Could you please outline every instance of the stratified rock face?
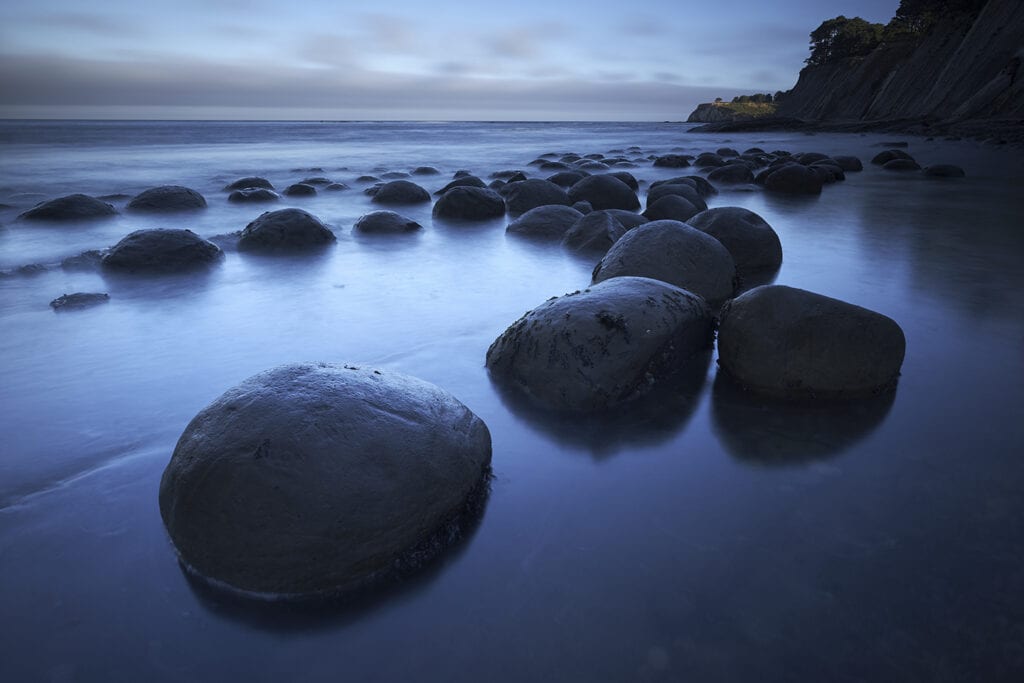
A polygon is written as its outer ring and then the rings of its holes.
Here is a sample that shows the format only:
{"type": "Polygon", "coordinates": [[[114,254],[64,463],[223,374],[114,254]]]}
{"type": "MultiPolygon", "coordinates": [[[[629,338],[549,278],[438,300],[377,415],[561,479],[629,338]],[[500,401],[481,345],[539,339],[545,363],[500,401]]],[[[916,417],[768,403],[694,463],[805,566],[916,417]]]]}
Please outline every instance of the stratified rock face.
{"type": "Polygon", "coordinates": [[[116,244],[102,259],[102,267],[107,270],[134,273],[165,273],[189,270],[207,266],[219,260],[224,255],[218,246],[189,230],[179,229],[151,229],[132,232],[116,244]]]}
{"type": "Polygon", "coordinates": [[[21,214],[18,218],[28,220],[57,221],[91,219],[116,215],[117,211],[112,205],[90,196],[82,194],[73,194],[44,202],[21,214]]]}
{"type": "Polygon", "coordinates": [[[525,213],[508,225],[506,232],[536,238],[561,240],[569,229],[583,217],[582,213],[571,207],[554,205],[537,207],[525,213]]]}
{"type": "Polygon", "coordinates": [[[354,231],[365,233],[401,233],[412,232],[420,229],[421,225],[411,219],[392,211],[380,210],[363,215],[358,219],[353,227],[354,231]]]}
{"type": "Polygon", "coordinates": [[[727,248],[735,263],[737,271],[741,274],[765,270],[777,269],[782,263],[782,248],[778,235],[764,219],[756,213],[741,207],[721,207],[708,210],[695,215],[688,221],[689,225],[710,235],[719,240],[727,248]]]}
{"type": "Polygon", "coordinates": [[[491,455],[490,435],[484,423],[452,395],[422,380],[392,372],[320,363],[285,365],[259,374],[230,389],[191,420],[177,444],[160,484],[159,502],[162,519],[183,562],[200,575],[238,589],[270,597],[341,593],[386,579],[398,569],[417,566],[444,549],[486,495],[491,455]]]}
{"type": "Polygon", "coordinates": [[[410,204],[430,202],[430,194],[421,186],[406,180],[394,180],[383,185],[377,190],[372,199],[373,203],[392,204],[410,204]]]}
{"type": "Polygon", "coordinates": [[[718,339],[720,366],[748,389],[784,399],[818,398],[823,399],[864,397],[888,390],[896,382],[905,352],[905,337],[898,324],[888,317],[852,304],[803,290],[779,285],[757,287],[729,302],[722,308],[718,339]]]}
{"type": "Polygon", "coordinates": [[[266,251],[308,249],[333,243],[336,239],[332,231],[328,228],[316,217],[303,210],[295,208],[289,208],[265,213],[247,225],[242,232],[238,242],[238,250],[262,250],[266,251]]]}
{"type": "Polygon", "coordinates": [[[442,218],[464,220],[484,220],[501,217],[505,214],[506,206],[503,197],[492,189],[468,186],[451,188],[441,196],[434,205],[432,213],[435,218],[442,218]]]}
{"type": "Polygon", "coordinates": [[[607,175],[595,175],[584,178],[570,188],[568,194],[570,200],[569,205],[578,201],[588,201],[595,210],[618,209],[631,211],[640,208],[640,203],[635,193],[628,185],[618,178],[607,175]]]}
{"type": "Polygon", "coordinates": [[[198,192],[187,187],[170,185],[172,186],[160,186],[148,189],[135,196],[126,206],[130,210],[144,212],[168,212],[185,211],[206,208],[207,203],[204,197],[198,192]]]}
{"type": "Polygon", "coordinates": [[[736,272],[733,260],[726,248],[715,238],[682,222],[671,220],[660,220],[646,223],[628,232],[615,243],[593,270],[593,283],[624,276],[637,276],[661,280],[694,293],[713,303],[720,302],[732,295],[735,286],[736,272]]]}
{"type": "Polygon", "coordinates": [[[670,381],[685,361],[710,345],[713,321],[708,307],[700,297],[679,288],[648,278],[622,277],[597,284],[585,290],[549,300],[531,311],[511,326],[489,347],[486,363],[494,379],[526,393],[539,404],[550,409],[575,413],[599,411],[636,397],[658,384],[670,381]]]}
{"type": "Polygon", "coordinates": [[[509,183],[504,194],[509,213],[513,216],[517,216],[539,206],[554,205],[570,206],[574,202],[570,200],[564,188],[548,180],[534,179],[528,179],[509,183]]]}

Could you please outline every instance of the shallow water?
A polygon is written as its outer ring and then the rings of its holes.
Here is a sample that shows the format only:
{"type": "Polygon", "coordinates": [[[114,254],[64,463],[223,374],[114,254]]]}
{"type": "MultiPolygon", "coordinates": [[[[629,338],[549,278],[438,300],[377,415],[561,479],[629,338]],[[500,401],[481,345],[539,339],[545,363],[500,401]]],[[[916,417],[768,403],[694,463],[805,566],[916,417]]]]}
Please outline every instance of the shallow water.
{"type": "MultiPolygon", "coordinates": [[[[1015,151],[976,143],[911,140],[909,151],[922,163],[959,163],[969,176],[952,182],[890,173],[866,163],[888,136],[764,134],[690,135],[678,124],[350,124],[0,122],[0,400],[0,680],[410,680],[709,681],[1012,680],[1024,670],[1024,352],[1023,167],[1015,151]],[[426,226],[418,235],[369,239],[350,234],[355,219],[373,208],[356,176],[433,165],[442,175],[413,179],[433,192],[462,167],[481,175],[521,167],[544,152],[603,152],[639,145],[645,155],[712,150],[722,145],[859,155],[867,167],[812,199],[779,198],[748,188],[721,191],[710,206],[741,205],[762,214],[781,236],[785,260],[776,280],[879,310],[898,321],[907,335],[907,356],[896,394],[839,411],[781,411],[737,396],[717,379],[713,355],[687,395],[659,410],[629,409],[613,424],[551,419],[507,399],[488,380],[483,353],[504,327],[547,298],[586,286],[593,263],[546,245],[505,237],[504,220],[465,225],[431,221],[429,206],[399,210],[426,226]],[[190,582],[178,566],[157,511],[157,483],[177,439],[191,416],[233,384],[273,365],[305,359],[368,364],[419,376],[451,391],[486,421],[493,435],[495,483],[484,516],[471,538],[420,578],[342,610],[296,611],[241,605],[190,582]],[[138,227],[188,227],[208,238],[238,230],[264,210],[298,205],[333,225],[339,244],[318,257],[264,258],[232,252],[207,274],[142,279],[60,269],[60,259],[111,244],[138,227]],[[16,220],[37,201],[74,192],[128,197],[152,185],[174,183],[199,189],[211,204],[207,211],[169,217],[130,215],[76,225],[38,225],[16,220]],[[315,174],[348,183],[353,189],[264,206],[227,204],[224,184],[252,173],[269,177],[278,188],[315,174]],[[109,304],[56,314],[47,302],[74,291],[110,292],[109,304]],[[29,263],[47,267],[33,276],[12,272],[29,263]]],[[[643,164],[632,172],[648,182],[680,173],[643,164]]]]}

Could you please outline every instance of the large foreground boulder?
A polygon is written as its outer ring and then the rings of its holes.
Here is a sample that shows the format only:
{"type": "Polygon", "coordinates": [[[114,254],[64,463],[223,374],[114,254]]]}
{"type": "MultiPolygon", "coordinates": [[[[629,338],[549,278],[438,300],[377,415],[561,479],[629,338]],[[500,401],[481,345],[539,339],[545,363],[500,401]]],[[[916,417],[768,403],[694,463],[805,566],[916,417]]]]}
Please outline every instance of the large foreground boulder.
{"type": "Polygon", "coordinates": [[[208,203],[198,191],[182,186],[167,185],[150,188],[138,194],[128,203],[127,208],[134,211],[155,213],[185,211],[206,208],[208,203]]]}
{"type": "Polygon", "coordinates": [[[638,276],[661,280],[699,295],[711,303],[718,303],[731,296],[735,288],[736,274],[734,262],[727,249],[715,238],[682,222],[671,220],[650,221],[631,230],[619,239],[595,267],[593,273],[593,283],[623,276],[638,276]]]}
{"type": "Polygon", "coordinates": [[[102,268],[112,271],[134,273],[168,273],[205,267],[219,260],[223,256],[222,249],[188,229],[149,229],[132,232],[117,243],[102,259],[102,268]]]}
{"type": "Polygon", "coordinates": [[[492,189],[469,186],[458,186],[450,189],[441,196],[434,205],[432,213],[434,217],[441,218],[463,220],[485,220],[504,216],[506,208],[505,202],[501,195],[492,189]]]}
{"type": "Polygon", "coordinates": [[[622,277],[603,282],[585,290],[550,300],[529,312],[500,335],[487,352],[486,363],[493,378],[519,390],[547,409],[577,413],[599,411],[641,395],[657,384],[670,381],[685,362],[710,345],[713,324],[710,311],[702,298],[679,288],[648,278],[622,277]]]}
{"type": "Polygon", "coordinates": [[[191,420],[178,442],[160,483],[159,504],[163,520],[184,565],[205,578],[266,597],[293,597],[341,593],[381,581],[420,565],[444,549],[479,510],[488,486],[491,444],[487,426],[451,394],[422,380],[388,371],[320,363],[286,365],[258,374],[223,394],[191,420]]]}
{"type": "Polygon", "coordinates": [[[242,232],[238,242],[238,250],[261,250],[268,251],[309,249],[326,245],[336,241],[334,233],[316,217],[305,211],[294,207],[261,214],[258,218],[248,224],[242,232]]]}
{"type": "Polygon", "coordinates": [[[736,380],[749,389],[783,399],[831,399],[869,396],[887,390],[895,384],[905,353],[905,338],[900,326],[888,317],[858,306],[808,291],[780,285],[757,287],[723,306],[719,334],[719,364],[736,380]]]}
{"type": "Polygon", "coordinates": [[[21,214],[19,218],[27,220],[59,221],[91,219],[116,215],[117,211],[112,205],[90,196],[83,194],[73,194],[44,202],[21,214]]]}
{"type": "Polygon", "coordinates": [[[702,212],[694,216],[687,221],[689,225],[710,235],[719,240],[726,248],[733,258],[738,273],[742,275],[748,273],[779,268],[782,261],[782,248],[778,235],[766,221],[757,213],[741,207],[719,207],[702,212]]]}

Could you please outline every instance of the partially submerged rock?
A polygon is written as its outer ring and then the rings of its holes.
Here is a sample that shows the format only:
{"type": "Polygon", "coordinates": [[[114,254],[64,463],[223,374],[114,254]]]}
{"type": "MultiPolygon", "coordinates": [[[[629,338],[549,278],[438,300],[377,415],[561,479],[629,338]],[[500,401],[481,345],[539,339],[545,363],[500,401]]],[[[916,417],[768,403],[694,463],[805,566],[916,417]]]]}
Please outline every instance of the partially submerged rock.
{"type": "Polygon", "coordinates": [[[223,255],[222,250],[215,244],[186,229],[149,229],[132,232],[112,247],[102,260],[102,267],[106,270],[131,273],[152,274],[182,271],[206,267],[219,260],[223,255]]]}
{"type": "Polygon", "coordinates": [[[719,207],[702,212],[694,216],[687,221],[689,225],[710,235],[722,243],[733,258],[737,271],[741,275],[757,271],[778,269],[782,261],[782,246],[777,234],[761,216],[754,212],[741,207],[719,207]]]}
{"type": "Polygon", "coordinates": [[[238,250],[258,250],[269,251],[310,249],[333,243],[336,239],[332,231],[315,216],[301,209],[289,208],[261,214],[257,219],[248,224],[242,232],[238,242],[238,250]]]}
{"type": "Polygon", "coordinates": [[[413,571],[443,551],[480,510],[488,488],[491,442],[486,425],[451,394],[422,380],[388,371],[320,363],[285,365],[256,375],[229,390],[199,413],[184,430],[160,482],[159,503],[164,524],[184,565],[203,577],[261,597],[299,597],[350,592],[413,571]]]}
{"type": "Polygon", "coordinates": [[[109,302],[110,297],[108,293],[90,293],[78,292],[70,294],[64,294],[50,302],[49,305],[57,311],[75,310],[109,302]]]}
{"type": "Polygon", "coordinates": [[[546,408],[569,412],[599,411],[640,396],[659,383],[670,382],[686,361],[710,346],[713,322],[710,311],[701,297],[665,283],[646,278],[622,277],[606,281],[579,292],[552,299],[527,313],[497,338],[487,352],[486,363],[494,379],[518,389],[546,408]]]}
{"type": "Polygon", "coordinates": [[[169,185],[150,188],[136,195],[127,205],[127,209],[142,212],[168,212],[185,211],[206,208],[207,204],[205,199],[198,191],[182,186],[169,185]]]}
{"type": "Polygon", "coordinates": [[[490,189],[470,186],[463,186],[450,189],[439,198],[433,207],[432,214],[435,218],[441,218],[463,220],[484,220],[501,217],[505,214],[506,207],[505,200],[495,191],[490,189]]]}
{"type": "Polygon", "coordinates": [[[573,207],[554,205],[536,207],[525,213],[508,225],[506,232],[536,238],[560,240],[572,226],[578,222],[584,215],[573,207]]]}
{"type": "Polygon", "coordinates": [[[756,288],[726,303],[722,310],[718,339],[719,363],[732,377],[748,389],[783,399],[830,399],[868,396],[890,389],[896,382],[905,352],[905,337],[898,324],[888,317],[855,305],[808,291],[780,285],[770,285],[756,288]]]}
{"type": "Polygon", "coordinates": [[[608,175],[595,175],[586,177],[569,188],[568,195],[570,205],[578,201],[588,201],[595,210],[618,209],[633,211],[640,207],[640,203],[635,192],[628,185],[618,178],[608,175]]]}
{"type": "Polygon", "coordinates": [[[90,196],[78,193],[43,202],[21,214],[18,218],[26,220],[63,221],[91,219],[116,215],[117,211],[112,205],[90,196]]]}
{"type": "Polygon", "coordinates": [[[630,229],[648,221],[644,216],[622,210],[600,210],[587,213],[568,229],[561,243],[567,248],[586,254],[603,254],[630,229]]]}
{"type": "Polygon", "coordinates": [[[560,186],[547,180],[537,179],[528,179],[526,180],[509,183],[503,192],[509,213],[513,216],[517,216],[539,206],[556,205],[570,206],[575,201],[570,201],[569,194],[560,186]]]}
{"type": "Polygon", "coordinates": [[[270,190],[275,189],[272,183],[265,178],[256,176],[251,176],[239,179],[225,186],[224,191],[232,191],[253,188],[260,188],[270,190]]]}
{"type": "Polygon", "coordinates": [[[410,181],[404,180],[394,180],[384,184],[377,190],[372,199],[373,203],[394,204],[411,204],[429,202],[431,198],[429,193],[422,187],[410,181]]]}
{"type": "Polygon", "coordinates": [[[385,210],[379,210],[361,216],[352,228],[357,232],[378,234],[387,233],[403,233],[415,231],[421,229],[421,225],[411,219],[394,212],[385,210]]]}
{"type": "Polygon", "coordinates": [[[227,201],[234,203],[258,203],[278,201],[281,196],[272,190],[264,188],[243,188],[231,192],[227,201]]]}
{"type": "Polygon", "coordinates": [[[966,175],[964,169],[958,166],[950,164],[936,164],[922,169],[923,174],[930,177],[953,178],[960,178],[966,175]]]}
{"type": "Polygon", "coordinates": [[[823,183],[822,177],[817,174],[811,169],[799,163],[791,163],[779,167],[764,178],[765,186],[769,191],[786,194],[820,194],[823,183]]]}

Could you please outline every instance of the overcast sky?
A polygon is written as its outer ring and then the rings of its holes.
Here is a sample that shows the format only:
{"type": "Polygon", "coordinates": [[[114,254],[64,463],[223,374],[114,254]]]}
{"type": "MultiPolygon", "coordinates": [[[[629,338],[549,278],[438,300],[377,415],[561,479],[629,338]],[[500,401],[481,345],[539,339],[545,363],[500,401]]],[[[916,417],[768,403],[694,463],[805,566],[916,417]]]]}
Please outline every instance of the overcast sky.
{"type": "Polygon", "coordinates": [[[808,52],[808,33],[824,20],[842,14],[885,23],[892,15],[899,0],[643,0],[505,0],[501,1],[393,0],[378,3],[310,0],[172,0],[164,3],[141,0],[4,0],[0,5],[0,117],[133,118],[519,120],[681,120],[701,101],[744,93],[769,92],[791,88],[808,52]]]}

